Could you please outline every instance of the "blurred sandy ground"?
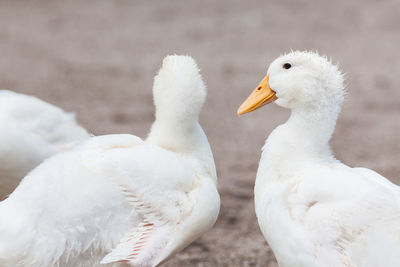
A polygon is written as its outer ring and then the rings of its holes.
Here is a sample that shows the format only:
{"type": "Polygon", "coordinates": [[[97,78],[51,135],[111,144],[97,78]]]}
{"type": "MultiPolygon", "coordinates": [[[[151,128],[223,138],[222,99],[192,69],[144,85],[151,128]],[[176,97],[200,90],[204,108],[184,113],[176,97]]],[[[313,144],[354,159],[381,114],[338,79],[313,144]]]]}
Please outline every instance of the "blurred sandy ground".
{"type": "Polygon", "coordinates": [[[191,246],[171,260],[166,266],[276,266],[273,256],[259,231],[253,209],[253,186],[261,148],[265,139],[272,129],[286,120],[289,112],[273,104],[240,118],[235,115],[239,105],[265,74],[268,64],[277,56],[292,49],[316,50],[333,58],[347,74],[348,97],[338,123],[332,144],[338,158],[351,166],[364,166],[374,169],[395,182],[400,182],[400,32],[400,4],[399,0],[385,1],[306,1],[302,0],[264,1],[132,1],[128,0],[44,1],[10,1],[0,0],[0,87],[34,95],[62,107],[68,111],[75,111],[80,122],[94,134],[119,133],[132,133],[145,137],[154,118],[151,91],[152,79],[165,55],[173,53],[192,55],[198,62],[209,88],[208,100],[201,115],[201,120],[213,149],[218,170],[222,200],[222,208],[219,220],[214,228],[191,246]]]}

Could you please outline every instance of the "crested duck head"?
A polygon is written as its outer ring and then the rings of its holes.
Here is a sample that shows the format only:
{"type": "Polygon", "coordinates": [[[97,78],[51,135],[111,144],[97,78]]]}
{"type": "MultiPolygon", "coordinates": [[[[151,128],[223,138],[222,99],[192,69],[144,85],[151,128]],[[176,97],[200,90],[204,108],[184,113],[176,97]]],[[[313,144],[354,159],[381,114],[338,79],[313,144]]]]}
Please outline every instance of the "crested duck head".
{"type": "Polygon", "coordinates": [[[153,92],[154,102],[156,109],[156,121],[164,121],[167,123],[175,122],[184,123],[192,123],[196,121],[204,103],[206,98],[206,88],[203,82],[196,63],[190,56],[183,56],[174,55],[168,56],[163,60],[162,66],[158,74],[154,79],[153,92]]]}
{"type": "Polygon", "coordinates": [[[153,90],[153,95],[156,112],[155,113],[155,119],[150,132],[146,140],[148,142],[182,154],[200,157],[207,155],[209,166],[213,165],[212,153],[209,147],[207,139],[198,121],[199,114],[205,102],[207,93],[206,87],[203,81],[198,67],[194,59],[189,56],[181,56],[174,55],[166,57],[163,61],[162,66],[154,79],[153,90]]]}

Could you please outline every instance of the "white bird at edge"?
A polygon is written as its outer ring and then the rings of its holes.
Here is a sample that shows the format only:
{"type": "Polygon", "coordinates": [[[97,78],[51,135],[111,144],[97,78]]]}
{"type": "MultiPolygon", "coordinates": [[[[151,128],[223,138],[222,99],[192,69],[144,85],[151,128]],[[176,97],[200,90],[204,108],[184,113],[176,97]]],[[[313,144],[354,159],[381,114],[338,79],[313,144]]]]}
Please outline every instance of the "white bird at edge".
{"type": "Polygon", "coordinates": [[[400,188],[370,169],[348,167],[333,157],[329,144],[344,97],[343,75],[331,62],[315,53],[295,51],[277,58],[269,67],[267,75],[238,110],[238,114],[249,112],[273,101],[278,105],[291,110],[291,115],[286,123],[276,128],[267,139],[263,148],[255,184],[255,207],[259,225],[263,234],[273,251],[280,267],[400,267],[400,188]]]}
{"type": "Polygon", "coordinates": [[[0,204],[0,267],[64,266],[155,266],[167,260],[213,226],[219,213],[220,201],[217,189],[217,177],[212,153],[207,138],[198,121],[198,116],[206,97],[206,89],[194,60],[187,56],[169,56],[164,59],[163,64],[154,81],[153,92],[156,109],[156,119],[146,140],[133,135],[118,134],[93,137],[70,150],[51,157],[28,174],[12,194],[0,204]]]}
{"type": "Polygon", "coordinates": [[[85,129],[78,125],[73,114],[65,112],[61,109],[32,96],[21,94],[6,90],[0,90],[0,119],[1,123],[0,128],[0,200],[4,199],[11,193],[26,174],[48,157],[56,153],[67,150],[77,143],[90,137],[85,129]]]}

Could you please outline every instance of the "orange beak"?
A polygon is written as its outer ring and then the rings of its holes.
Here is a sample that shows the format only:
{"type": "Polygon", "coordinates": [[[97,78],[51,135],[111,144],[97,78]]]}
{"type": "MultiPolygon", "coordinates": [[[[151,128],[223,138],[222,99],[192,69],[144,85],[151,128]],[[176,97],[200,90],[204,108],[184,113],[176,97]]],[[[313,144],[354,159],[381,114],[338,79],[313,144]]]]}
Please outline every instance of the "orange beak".
{"type": "Polygon", "coordinates": [[[268,73],[264,79],[263,79],[259,85],[249,96],[242,104],[239,108],[237,112],[238,116],[255,110],[267,104],[276,100],[277,99],[276,94],[270,87],[269,84],[269,75],[268,73]]]}

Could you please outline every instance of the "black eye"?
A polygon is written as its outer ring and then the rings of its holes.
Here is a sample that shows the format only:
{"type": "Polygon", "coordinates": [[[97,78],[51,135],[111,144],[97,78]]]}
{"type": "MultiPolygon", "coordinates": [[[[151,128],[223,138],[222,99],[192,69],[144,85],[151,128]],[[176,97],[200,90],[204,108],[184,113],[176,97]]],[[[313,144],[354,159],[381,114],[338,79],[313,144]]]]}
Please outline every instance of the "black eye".
{"type": "Polygon", "coordinates": [[[292,64],[287,63],[283,64],[282,68],[283,67],[285,69],[289,69],[293,66],[290,65],[292,64]]]}

